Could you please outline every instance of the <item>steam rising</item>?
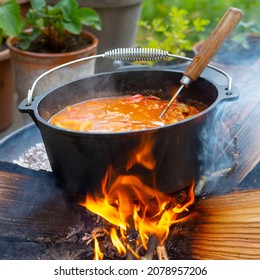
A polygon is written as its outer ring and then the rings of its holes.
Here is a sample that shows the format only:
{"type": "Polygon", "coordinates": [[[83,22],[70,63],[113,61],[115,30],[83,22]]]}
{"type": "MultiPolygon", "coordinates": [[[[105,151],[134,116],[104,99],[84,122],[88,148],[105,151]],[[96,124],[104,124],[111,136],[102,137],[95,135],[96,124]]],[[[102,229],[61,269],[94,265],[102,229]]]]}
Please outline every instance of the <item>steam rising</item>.
{"type": "MultiPolygon", "coordinates": [[[[206,191],[212,191],[216,192],[218,187],[221,187],[223,192],[227,192],[236,187],[254,168],[260,160],[260,84],[260,43],[257,49],[252,50],[258,54],[253,61],[253,54],[248,60],[248,64],[238,65],[233,66],[217,65],[216,66],[227,72],[233,79],[233,85],[238,88],[240,95],[238,100],[229,102],[224,102],[218,106],[213,119],[209,120],[208,124],[204,128],[201,134],[201,138],[204,149],[201,155],[203,163],[201,170],[201,174],[207,177],[207,186],[206,191]],[[225,175],[225,170],[231,168],[234,163],[233,153],[236,148],[234,145],[234,139],[237,139],[238,159],[238,168],[229,177],[225,175]]],[[[226,84],[225,79],[217,77],[212,73],[209,73],[209,69],[206,69],[207,73],[216,84],[226,84]]]]}

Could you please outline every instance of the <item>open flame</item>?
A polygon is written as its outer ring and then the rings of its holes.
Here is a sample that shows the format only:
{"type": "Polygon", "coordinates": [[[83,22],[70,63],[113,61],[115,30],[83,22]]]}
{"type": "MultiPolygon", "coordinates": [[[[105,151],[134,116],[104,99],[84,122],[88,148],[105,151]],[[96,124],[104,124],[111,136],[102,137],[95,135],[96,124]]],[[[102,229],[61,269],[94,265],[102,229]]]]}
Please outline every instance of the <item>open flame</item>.
{"type": "MultiPolygon", "coordinates": [[[[141,258],[135,250],[141,246],[147,251],[149,240],[153,239],[155,247],[163,245],[169,234],[170,228],[173,224],[181,222],[187,219],[187,215],[179,215],[188,209],[188,207],[193,204],[195,199],[194,192],[194,185],[193,183],[183,197],[165,193],[157,190],[155,186],[148,186],[136,175],[126,173],[134,164],[138,164],[148,169],[153,170],[156,165],[156,161],[152,153],[153,142],[150,138],[149,141],[142,141],[139,146],[129,159],[124,174],[118,174],[113,168],[113,166],[109,166],[105,176],[102,181],[102,196],[87,194],[85,202],[81,204],[90,211],[102,217],[111,224],[110,237],[113,244],[117,249],[119,254],[123,256],[129,252],[137,259],[141,258]]],[[[101,253],[96,237],[95,240],[95,259],[103,259],[103,254],[101,253]]]]}

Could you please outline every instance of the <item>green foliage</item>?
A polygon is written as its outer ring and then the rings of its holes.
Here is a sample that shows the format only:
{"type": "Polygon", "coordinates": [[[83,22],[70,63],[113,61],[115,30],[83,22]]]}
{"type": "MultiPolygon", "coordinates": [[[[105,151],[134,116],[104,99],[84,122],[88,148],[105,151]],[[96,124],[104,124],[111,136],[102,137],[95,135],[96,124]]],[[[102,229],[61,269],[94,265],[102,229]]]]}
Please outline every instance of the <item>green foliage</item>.
{"type": "Polygon", "coordinates": [[[45,34],[49,39],[49,41],[56,45],[56,49],[62,48],[64,45],[64,35],[66,31],[72,34],[80,34],[84,25],[92,27],[100,31],[101,27],[101,24],[99,16],[94,9],[88,8],[80,8],[76,0],[61,0],[55,6],[50,5],[44,0],[31,0],[31,8],[29,10],[23,23],[23,30],[29,27],[33,30],[30,34],[23,32],[18,36],[19,40],[18,47],[24,50],[28,49],[32,41],[45,31],[45,34]]]}
{"type": "Polygon", "coordinates": [[[15,36],[19,33],[21,26],[20,6],[17,2],[13,0],[9,0],[9,1],[2,3],[0,3],[0,47],[1,47],[3,39],[4,38],[8,36],[15,36]]]}
{"type": "Polygon", "coordinates": [[[207,38],[210,33],[215,27],[218,22],[224,14],[229,7],[236,7],[244,11],[244,16],[243,18],[246,22],[254,20],[256,24],[260,25],[260,5],[259,0],[197,0],[156,0],[143,0],[141,19],[145,21],[150,20],[156,17],[163,17],[167,16],[168,12],[173,5],[179,8],[185,8],[188,12],[191,18],[202,17],[211,21],[206,27],[204,34],[199,34],[198,40],[207,38]]]}
{"type": "Polygon", "coordinates": [[[166,17],[160,18],[155,18],[150,21],[139,21],[140,32],[142,32],[143,36],[143,41],[140,43],[142,47],[157,48],[169,51],[171,53],[179,55],[184,55],[184,52],[191,50],[195,42],[192,39],[192,34],[204,31],[207,24],[209,24],[209,20],[198,18],[191,20],[188,13],[185,9],[179,9],[176,7],[172,7],[170,11],[166,17]]]}

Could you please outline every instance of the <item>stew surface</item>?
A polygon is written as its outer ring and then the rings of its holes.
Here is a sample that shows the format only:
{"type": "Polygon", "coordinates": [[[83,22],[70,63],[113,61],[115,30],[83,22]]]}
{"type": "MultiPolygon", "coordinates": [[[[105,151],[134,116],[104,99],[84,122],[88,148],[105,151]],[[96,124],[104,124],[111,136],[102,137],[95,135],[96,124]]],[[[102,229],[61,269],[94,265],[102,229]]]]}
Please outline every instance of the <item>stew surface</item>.
{"type": "Polygon", "coordinates": [[[144,96],[140,94],[137,94],[133,96],[114,97],[90,100],[72,105],[67,107],[53,116],[49,121],[53,125],[70,130],[80,131],[101,132],[117,132],[139,130],[158,127],[177,122],[196,114],[203,110],[194,106],[181,103],[177,101],[174,102],[162,119],[158,117],[162,111],[168,104],[168,100],[162,100],[155,96],[144,96]]]}

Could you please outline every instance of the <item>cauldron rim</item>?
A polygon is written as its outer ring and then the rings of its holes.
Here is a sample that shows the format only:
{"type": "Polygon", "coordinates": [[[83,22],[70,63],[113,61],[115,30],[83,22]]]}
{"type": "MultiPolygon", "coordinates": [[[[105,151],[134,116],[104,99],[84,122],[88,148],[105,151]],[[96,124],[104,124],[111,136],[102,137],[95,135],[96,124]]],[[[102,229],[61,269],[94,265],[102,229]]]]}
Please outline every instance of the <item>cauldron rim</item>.
{"type": "Polygon", "coordinates": [[[199,113],[180,121],[170,124],[158,127],[146,129],[136,130],[131,131],[111,132],[93,132],[70,130],[55,126],[51,124],[42,117],[39,112],[39,107],[44,100],[46,98],[52,94],[57,90],[67,86],[73,83],[75,83],[100,76],[115,75],[120,73],[124,73],[135,72],[136,75],[138,71],[139,72],[164,72],[175,73],[179,75],[183,75],[183,71],[178,70],[155,68],[151,68],[143,69],[133,68],[135,69],[119,70],[111,72],[98,73],[90,75],[86,77],[82,78],[60,85],[53,89],[45,93],[34,98],[32,103],[33,105],[30,110],[30,106],[26,105],[27,99],[23,100],[19,106],[19,110],[23,112],[26,111],[31,115],[36,124],[40,123],[43,125],[55,130],[59,131],[59,133],[81,137],[86,136],[92,135],[96,137],[101,136],[116,136],[134,134],[147,134],[155,132],[159,130],[166,130],[178,125],[182,125],[195,119],[199,119],[205,115],[210,111],[221,101],[230,98],[238,97],[236,96],[229,96],[222,93],[226,90],[225,86],[218,85],[213,81],[203,77],[199,77],[197,81],[193,82],[194,84],[198,81],[205,81],[215,88],[218,94],[214,102],[205,109],[199,113]],[[24,111],[23,107],[27,107],[24,111]]]}

